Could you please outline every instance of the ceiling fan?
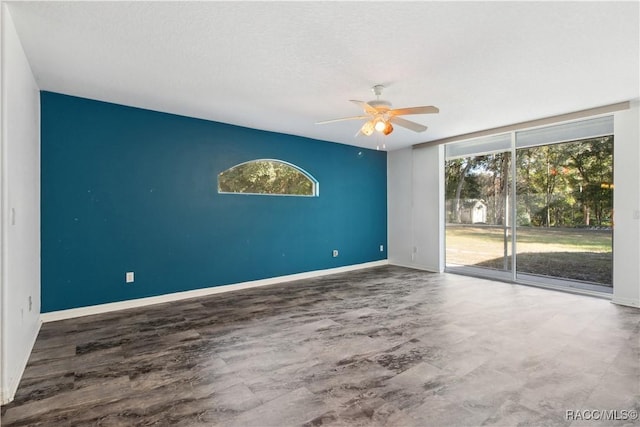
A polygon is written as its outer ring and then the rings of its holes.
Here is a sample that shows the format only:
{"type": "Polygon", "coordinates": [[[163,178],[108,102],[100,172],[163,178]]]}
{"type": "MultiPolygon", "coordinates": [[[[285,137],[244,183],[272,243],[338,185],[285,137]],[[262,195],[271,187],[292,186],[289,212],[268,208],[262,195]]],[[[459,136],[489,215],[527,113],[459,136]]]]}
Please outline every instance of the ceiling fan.
{"type": "Polygon", "coordinates": [[[394,109],[389,101],[379,99],[385,86],[381,85],[374,85],[372,90],[378,99],[366,102],[355,100],[350,101],[362,107],[365,115],[355,116],[335,119],[317,122],[316,124],[324,124],[348,120],[368,119],[355,135],[356,137],[361,134],[368,136],[372,135],[376,131],[388,136],[393,130],[393,124],[403,127],[416,132],[422,132],[426,130],[427,126],[399,117],[399,116],[415,114],[428,114],[439,113],[439,108],[432,106],[423,106],[394,109]]]}

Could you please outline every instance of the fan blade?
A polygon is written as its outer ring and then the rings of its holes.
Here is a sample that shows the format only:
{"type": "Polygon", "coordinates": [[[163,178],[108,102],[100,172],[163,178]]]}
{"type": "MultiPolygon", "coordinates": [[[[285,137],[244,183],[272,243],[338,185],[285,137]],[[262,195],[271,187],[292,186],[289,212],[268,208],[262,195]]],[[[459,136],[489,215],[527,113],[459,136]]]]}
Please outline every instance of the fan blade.
{"type": "Polygon", "coordinates": [[[353,117],[348,117],[335,119],[317,122],[315,123],[318,124],[324,124],[342,121],[351,120],[364,119],[368,119],[371,117],[367,116],[351,116],[353,117]]]}
{"type": "Polygon", "coordinates": [[[388,114],[391,116],[405,115],[418,114],[427,114],[438,113],[439,109],[434,106],[422,106],[418,107],[414,107],[389,110],[388,114]]]}
{"type": "Polygon", "coordinates": [[[358,105],[363,108],[364,111],[368,114],[378,114],[378,110],[372,106],[365,102],[356,100],[351,100],[349,101],[358,105]]]}
{"type": "Polygon", "coordinates": [[[397,117],[391,117],[390,120],[392,123],[397,125],[411,130],[417,132],[422,132],[426,130],[427,130],[427,126],[422,125],[415,122],[404,119],[396,116],[397,117]]]}

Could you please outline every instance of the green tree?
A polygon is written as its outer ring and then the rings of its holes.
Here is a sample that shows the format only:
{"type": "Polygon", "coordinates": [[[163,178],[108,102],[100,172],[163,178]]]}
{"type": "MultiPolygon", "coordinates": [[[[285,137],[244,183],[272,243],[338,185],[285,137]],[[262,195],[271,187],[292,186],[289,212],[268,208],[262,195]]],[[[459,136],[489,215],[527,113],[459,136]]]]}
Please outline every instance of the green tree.
{"type": "MultiPolygon", "coordinates": [[[[613,219],[613,135],[576,141],[518,149],[516,153],[516,183],[518,224],[549,227],[611,226],[613,219]]],[[[505,152],[450,160],[446,162],[445,171],[447,207],[447,220],[460,224],[465,199],[482,199],[487,205],[487,221],[493,224],[503,224],[507,221],[510,174],[510,153],[505,152]]]]}
{"type": "Polygon", "coordinates": [[[571,164],[577,172],[574,178],[576,198],[582,205],[583,211],[583,225],[591,225],[593,221],[598,226],[611,224],[613,205],[613,136],[606,137],[591,139],[572,144],[572,150],[570,158],[571,164]]]}
{"type": "Polygon", "coordinates": [[[519,223],[528,223],[536,226],[557,227],[564,226],[572,227],[582,225],[610,225],[612,210],[613,137],[604,137],[585,140],[521,149],[517,150],[517,190],[519,197],[518,211],[522,213],[519,223]]]}

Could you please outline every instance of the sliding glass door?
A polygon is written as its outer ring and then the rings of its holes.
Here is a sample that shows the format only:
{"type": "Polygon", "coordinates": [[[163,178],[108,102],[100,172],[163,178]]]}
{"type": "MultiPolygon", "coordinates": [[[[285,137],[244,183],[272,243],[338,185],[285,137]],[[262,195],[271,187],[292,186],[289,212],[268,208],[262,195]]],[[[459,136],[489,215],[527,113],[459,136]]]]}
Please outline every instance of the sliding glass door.
{"type": "Polygon", "coordinates": [[[537,284],[574,287],[603,292],[612,292],[613,162],[613,117],[599,118],[459,142],[446,146],[445,183],[446,270],[537,284]]]}

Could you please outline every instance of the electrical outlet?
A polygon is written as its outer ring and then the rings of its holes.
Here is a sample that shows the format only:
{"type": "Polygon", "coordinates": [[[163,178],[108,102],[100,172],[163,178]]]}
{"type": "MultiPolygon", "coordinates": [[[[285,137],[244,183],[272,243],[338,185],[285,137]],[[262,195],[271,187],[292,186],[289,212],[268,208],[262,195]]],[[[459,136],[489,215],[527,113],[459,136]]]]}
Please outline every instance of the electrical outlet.
{"type": "Polygon", "coordinates": [[[338,257],[339,253],[338,250],[334,249],[332,252],[332,256],[334,257],[338,257]]]}
{"type": "Polygon", "coordinates": [[[125,279],[126,279],[126,283],[133,283],[134,281],[134,272],[126,272],[125,279]]]}
{"type": "Polygon", "coordinates": [[[381,253],[382,252],[384,251],[384,245],[380,245],[379,249],[381,253]]]}

